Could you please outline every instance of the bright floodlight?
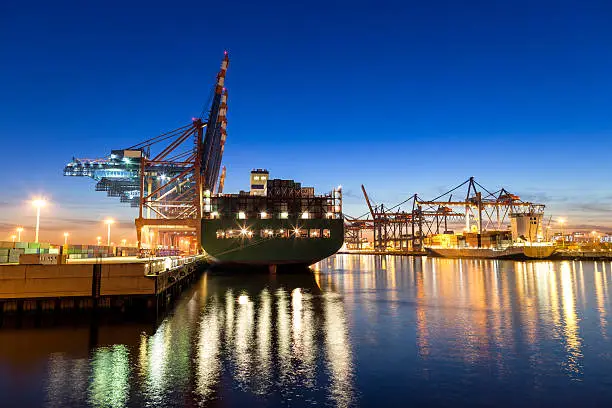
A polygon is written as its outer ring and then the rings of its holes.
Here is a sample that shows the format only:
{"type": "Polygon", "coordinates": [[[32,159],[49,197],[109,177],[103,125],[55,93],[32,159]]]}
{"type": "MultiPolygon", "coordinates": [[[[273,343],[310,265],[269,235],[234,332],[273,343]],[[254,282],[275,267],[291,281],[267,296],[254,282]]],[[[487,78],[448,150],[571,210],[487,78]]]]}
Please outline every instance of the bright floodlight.
{"type": "Polygon", "coordinates": [[[40,208],[45,206],[46,204],[46,200],[43,198],[38,198],[33,200],[32,201],[32,205],[37,208],[40,208]]]}
{"type": "Polygon", "coordinates": [[[107,219],[103,222],[107,225],[107,246],[111,246],[111,226],[115,221],[112,219],[107,219]]]}
{"type": "Polygon", "coordinates": [[[46,201],[43,197],[32,200],[32,204],[36,209],[36,219],[35,238],[35,242],[38,243],[39,236],[40,216],[40,209],[46,205],[46,201]]]}

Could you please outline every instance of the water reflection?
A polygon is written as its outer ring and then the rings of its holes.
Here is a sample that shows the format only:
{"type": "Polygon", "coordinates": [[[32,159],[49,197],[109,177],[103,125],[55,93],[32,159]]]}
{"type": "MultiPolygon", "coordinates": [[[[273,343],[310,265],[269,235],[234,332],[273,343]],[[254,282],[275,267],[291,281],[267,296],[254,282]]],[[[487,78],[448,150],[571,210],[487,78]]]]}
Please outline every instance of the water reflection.
{"type": "MultiPolygon", "coordinates": [[[[521,262],[474,260],[455,260],[435,258],[412,259],[409,263],[403,258],[388,257],[375,262],[377,268],[386,268],[387,281],[377,281],[377,292],[394,293],[400,297],[387,294],[386,298],[390,304],[383,307],[397,314],[398,301],[414,299],[413,315],[417,356],[423,363],[434,356],[439,360],[460,361],[467,367],[486,366],[499,378],[507,376],[516,356],[525,354],[524,347],[529,348],[527,359],[535,372],[545,369],[537,366],[553,361],[563,369],[564,375],[574,380],[582,378],[584,371],[585,346],[583,316],[589,314],[589,299],[595,299],[599,332],[602,339],[607,340],[609,334],[608,321],[610,302],[607,295],[610,285],[602,263],[564,262],[521,262]],[[403,281],[404,291],[396,291],[395,274],[400,270],[412,279],[403,281]],[[561,355],[556,358],[557,349],[561,355]]],[[[339,265],[358,279],[351,283],[339,273],[319,276],[318,281],[323,288],[347,294],[359,289],[371,287],[372,278],[377,272],[365,269],[360,257],[346,256],[339,265]]],[[[359,313],[370,316],[370,306],[364,304],[359,313]]],[[[406,315],[411,310],[403,308],[404,320],[410,322],[406,315]]]]}
{"type": "Polygon", "coordinates": [[[99,348],[94,352],[91,363],[92,369],[92,377],[89,389],[89,402],[91,406],[98,407],[109,407],[114,408],[123,407],[127,400],[129,393],[129,378],[130,374],[129,355],[126,345],[116,345],[108,348],[99,348]]]}
{"type": "Polygon", "coordinates": [[[219,358],[220,346],[220,330],[221,326],[218,308],[218,300],[216,296],[207,302],[202,313],[202,317],[199,328],[199,337],[197,351],[196,375],[195,388],[197,394],[201,397],[202,401],[206,401],[211,398],[215,390],[215,384],[217,383],[221,368],[221,362],[219,358]]]}
{"type": "MultiPolygon", "coordinates": [[[[612,398],[612,392],[604,386],[612,382],[610,343],[610,263],[596,262],[522,262],[341,255],[318,264],[311,275],[207,275],[175,304],[171,313],[156,326],[131,325],[100,327],[95,330],[67,328],[0,331],[0,350],[6,351],[2,362],[12,367],[45,367],[41,387],[44,400],[30,406],[118,406],[297,405],[321,406],[426,405],[434,395],[438,405],[468,405],[470,396],[496,390],[485,401],[487,405],[502,404],[519,390],[524,401],[569,404],[591,395],[589,385],[595,384],[601,398],[612,398]]],[[[36,368],[31,368],[29,387],[36,383],[36,368]]]]}

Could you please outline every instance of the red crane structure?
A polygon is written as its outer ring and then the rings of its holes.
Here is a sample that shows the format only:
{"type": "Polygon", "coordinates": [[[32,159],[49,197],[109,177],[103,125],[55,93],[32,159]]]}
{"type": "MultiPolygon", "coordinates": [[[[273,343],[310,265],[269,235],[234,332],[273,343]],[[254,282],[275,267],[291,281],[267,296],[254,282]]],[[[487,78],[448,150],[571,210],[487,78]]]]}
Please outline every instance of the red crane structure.
{"type": "Polygon", "coordinates": [[[207,120],[195,118],[192,123],[129,148],[128,150],[148,148],[161,141],[170,141],[158,154],[151,158],[142,155],[140,165],[140,191],[139,216],[135,221],[140,248],[155,249],[159,246],[186,252],[201,252],[201,223],[202,215],[210,204],[210,194],[222,188],[222,183],[217,184],[227,133],[227,91],[224,86],[226,74],[229,64],[229,57],[226,51],[218,74],[213,97],[207,120]],[[167,175],[170,168],[172,175],[167,175]]]}
{"type": "Polygon", "coordinates": [[[227,91],[225,87],[225,80],[229,62],[229,57],[226,51],[215,83],[209,108],[203,110],[199,117],[192,119],[191,123],[123,149],[113,150],[107,158],[97,159],[74,159],[64,167],[64,176],[89,177],[97,181],[96,191],[105,191],[108,195],[139,209],[135,222],[139,247],[145,252],[196,253],[201,251],[201,219],[203,213],[210,210],[210,194],[222,190],[225,179],[225,172],[219,175],[227,134],[227,91]]]}
{"type": "Polygon", "coordinates": [[[540,220],[545,206],[541,204],[523,201],[516,195],[510,193],[504,188],[491,192],[476,181],[473,176],[452,189],[431,200],[424,200],[416,194],[394,206],[374,205],[362,184],[361,188],[369,211],[358,217],[345,216],[345,240],[349,249],[363,249],[363,235],[371,230],[373,235],[373,248],[377,253],[390,251],[408,253],[422,250],[422,240],[429,235],[452,232],[449,228],[458,227],[465,231],[475,230],[479,233],[489,230],[501,230],[509,227],[510,219],[516,216],[528,216],[533,215],[535,220],[540,220]],[[466,188],[465,200],[453,200],[453,195],[460,194],[462,188],[466,188]],[[401,211],[402,206],[407,209],[401,211]]]}

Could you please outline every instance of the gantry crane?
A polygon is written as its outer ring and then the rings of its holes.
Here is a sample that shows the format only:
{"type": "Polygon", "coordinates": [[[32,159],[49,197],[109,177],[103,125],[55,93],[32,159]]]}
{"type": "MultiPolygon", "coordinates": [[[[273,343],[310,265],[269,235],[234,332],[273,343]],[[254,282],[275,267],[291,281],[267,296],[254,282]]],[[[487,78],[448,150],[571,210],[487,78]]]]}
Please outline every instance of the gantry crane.
{"type": "Polygon", "coordinates": [[[123,149],[113,150],[108,158],[91,160],[74,158],[64,169],[64,176],[87,176],[97,181],[96,190],[106,191],[109,196],[115,196],[139,209],[138,217],[135,221],[139,246],[154,250],[158,247],[179,249],[179,242],[189,241],[188,250],[200,252],[201,220],[209,195],[223,188],[224,174],[218,178],[227,135],[227,91],[224,84],[230,59],[226,51],[216,79],[210,108],[186,125],[123,149]]]}

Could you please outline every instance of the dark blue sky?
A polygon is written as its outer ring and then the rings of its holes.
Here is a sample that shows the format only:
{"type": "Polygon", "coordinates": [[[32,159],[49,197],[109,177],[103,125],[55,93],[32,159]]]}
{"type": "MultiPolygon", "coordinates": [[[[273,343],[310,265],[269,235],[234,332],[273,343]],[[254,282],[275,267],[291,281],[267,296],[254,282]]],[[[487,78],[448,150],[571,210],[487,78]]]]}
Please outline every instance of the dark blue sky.
{"type": "Polygon", "coordinates": [[[345,209],[356,216],[366,210],[358,188],[364,182],[376,202],[395,203],[416,192],[427,199],[473,175],[491,189],[503,186],[523,197],[544,201],[553,215],[567,217],[571,225],[588,227],[608,225],[612,199],[609,183],[612,124],[612,1],[550,1],[306,2],[302,6],[288,2],[25,2],[7,1],[0,3],[0,135],[4,154],[0,166],[4,178],[0,198],[0,240],[16,224],[32,224],[32,212],[24,201],[41,192],[53,201],[42,237],[51,240],[64,228],[78,229],[88,225],[87,236],[104,232],[100,220],[109,215],[120,219],[124,235],[132,234],[135,211],[93,190],[94,181],[61,177],[63,166],[72,157],[98,157],[184,124],[200,112],[209,95],[224,49],[230,51],[228,133],[224,162],[228,168],[227,191],[247,189],[250,168],[267,167],[274,177],[295,178],[324,192],[341,183],[346,191],[345,209]]]}

